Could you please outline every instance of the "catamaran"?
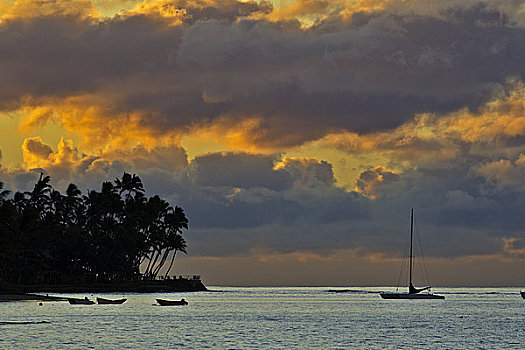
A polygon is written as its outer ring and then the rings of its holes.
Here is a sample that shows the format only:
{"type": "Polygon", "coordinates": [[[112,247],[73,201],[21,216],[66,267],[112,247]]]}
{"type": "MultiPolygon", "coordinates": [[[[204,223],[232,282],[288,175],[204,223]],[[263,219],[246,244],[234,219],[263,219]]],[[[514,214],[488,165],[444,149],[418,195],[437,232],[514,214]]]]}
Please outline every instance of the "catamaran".
{"type": "Polygon", "coordinates": [[[436,295],[429,292],[430,286],[422,288],[415,288],[412,283],[413,257],[413,237],[414,215],[414,211],[412,208],[411,213],[410,236],[409,270],[409,280],[408,293],[400,292],[380,292],[380,296],[384,299],[445,299],[445,297],[440,295],[436,295]],[[424,291],[428,291],[425,293],[420,293],[424,291]]]}

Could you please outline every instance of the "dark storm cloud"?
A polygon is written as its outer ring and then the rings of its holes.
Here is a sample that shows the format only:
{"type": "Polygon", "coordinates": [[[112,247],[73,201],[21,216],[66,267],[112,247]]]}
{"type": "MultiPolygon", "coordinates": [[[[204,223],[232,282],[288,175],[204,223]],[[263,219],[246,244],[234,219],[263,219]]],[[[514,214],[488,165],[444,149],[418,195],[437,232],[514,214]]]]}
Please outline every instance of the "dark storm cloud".
{"type": "Polygon", "coordinates": [[[222,153],[216,153],[196,158],[187,171],[182,170],[174,176],[161,175],[158,171],[142,172],[146,187],[151,185],[172,198],[176,202],[187,210],[194,229],[216,229],[255,228],[267,225],[302,225],[310,223],[325,223],[341,221],[362,216],[365,210],[359,207],[360,197],[354,194],[349,194],[333,186],[335,182],[331,169],[326,162],[289,160],[285,161],[278,169],[274,169],[274,157],[258,155],[222,153]]]}
{"type": "Polygon", "coordinates": [[[267,188],[273,190],[281,190],[292,186],[292,180],[288,174],[282,170],[272,170],[277,159],[275,156],[226,153],[212,153],[196,157],[192,164],[195,169],[194,181],[199,186],[222,187],[233,187],[248,188],[257,186],[267,188]]]}
{"type": "MultiPolygon", "coordinates": [[[[262,19],[245,19],[246,14],[268,11],[267,5],[241,4],[230,0],[225,7],[190,8],[180,25],[169,25],[170,19],[151,14],[139,14],[117,17],[95,23],[84,18],[54,16],[8,20],[0,29],[0,105],[5,108],[63,99],[85,94],[92,95],[89,106],[100,107],[107,113],[94,116],[89,128],[107,128],[107,122],[120,113],[141,115],[140,128],[155,129],[154,137],[174,129],[182,131],[223,122],[222,116],[236,123],[255,116],[260,122],[255,129],[247,130],[249,142],[277,149],[301,144],[334,131],[374,131],[393,128],[413,118],[414,113],[454,111],[465,106],[476,111],[508,77],[525,77],[525,29],[483,3],[470,7],[453,6],[436,16],[379,13],[355,14],[349,24],[334,16],[308,29],[299,29],[296,23],[271,23],[262,19]]],[[[370,169],[364,169],[356,185],[361,192],[377,198],[373,200],[337,187],[331,164],[321,161],[239,153],[202,154],[189,163],[182,147],[131,150],[109,155],[63,157],[42,143],[28,143],[28,150],[37,162],[61,160],[47,166],[47,171],[66,184],[72,178],[79,178],[82,188],[98,188],[101,180],[113,180],[126,171],[137,171],[149,192],[168,197],[173,205],[181,205],[189,215],[191,231],[186,235],[193,255],[221,255],[248,254],[256,246],[284,253],[299,250],[326,251],[337,249],[360,249],[362,254],[378,252],[398,256],[402,251],[410,208],[415,207],[419,224],[424,229],[426,253],[430,256],[445,257],[501,253],[501,238],[525,239],[524,205],[521,169],[516,157],[500,163],[501,153],[490,143],[467,145],[467,141],[448,141],[458,148],[454,159],[432,159],[414,169],[396,173],[371,157],[370,169]]],[[[401,139],[386,139],[379,152],[397,151],[390,161],[401,164],[415,154],[412,166],[418,162],[417,151],[437,153],[446,146],[438,141],[414,143],[394,149],[401,139]]],[[[29,190],[37,175],[23,174],[12,176],[17,188],[29,190]]],[[[507,142],[518,152],[523,143],[516,138],[507,142]]]]}
{"type": "Polygon", "coordinates": [[[97,99],[108,114],[140,112],[145,126],[162,130],[182,130],[191,125],[214,122],[218,117],[227,116],[241,120],[246,117],[260,117],[265,121],[258,127],[264,131],[252,139],[254,143],[267,146],[292,146],[321,136],[334,128],[358,131],[370,131],[396,127],[419,112],[446,112],[466,106],[474,109],[489,98],[494,91],[509,76],[523,77],[525,55],[524,28],[506,21],[506,15],[481,4],[466,8],[452,7],[442,11],[441,17],[431,17],[382,13],[356,14],[350,25],[333,17],[307,30],[283,24],[242,18],[247,14],[268,12],[268,4],[240,3],[229,1],[226,6],[188,7],[189,14],[181,25],[168,25],[169,19],[145,14],[117,17],[96,23],[83,18],[54,16],[7,20],[0,33],[0,70],[4,79],[0,92],[0,104],[5,108],[15,108],[20,102],[37,104],[40,97],[65,97],[88,93],[112,97],[97,99]],[[37,101],[21,100],[25,96],[33,96],[37,101]]]}
{"type": "MultiPolygon", "coordinates": [[[[440,257],[453,258],[462,256],[503,254],[503,238],[525,239],[525,219],[519,214],[525,210],[525,201],[522,196],[514,191],[489,192],[487,186],[491,186],[482,177],[472,174],[469,163],[447,170],[444,165],[435,169],[421,169],[409,171],[395,176],[396,181],[386,181],[375,200],[371,200],[352,192],[346,192],[329,185],[312,188],[296,180],[294,186],[279,190],[271,190],[263,186],[244,189],[238,192],[232,191],[231,187],[179,187],[172,196],[186,209],[192,223],[188,240],[191,244],[192,254],[217,256],[247,254],[257,247],[281,253],[300,251],[328,252],[334,249],[357,249],[363,255],[381,253],[387,256],[401,256],[409,228],[410,209],[415,207],[417,228],[427,257],[440,257]]],[[[200,171],[211,171],[209,167],[200,171]]],[[[267,172],[271,169],[267,162],[267,172]]]]}
{"type": "MultiPolygon", "coordinates": [[[[402,255],[408,229],[410,208],[415,208],[417,228],[420,232],[427,257],[454,257],[502,253],[504,238],[525,239],[523,213],[525,204],[522,193],[513,188],[491,192],[491,184],[471,169],[476,162],[467,158],[450,168],[450,163],[434,164],[432,168],[421,168],[394,175],[386,169],[376,168],[365,171],[360,178],[363,186],[378,196],[373,200],[336,187],[330,163],[310,159],[284,159],[276,167],[272,156],[224,153],[216,153],[200,157],[187,167],[174,172],[158,168],[138,170],[149,195],[157,194],[184,208],[190,221],[190,230],[186,235],[192,256],[219,256],[246,255],[259,248],[284,254],[296,251],[311,251],[326,254],[336,249],[354,249],[363,255],[379,253],[389,256],[402,255]],[[377,176],[387,176],[381,181],[377,180],[377,176]],[[242,164],[236,173],[235,164],[242,164]]],[[[115,179],[131,169],[129,164],[101,159],[80,159],[75,171],[83,171],[72,178],[83,189],[99,189],[101,181],[115,179]]],[[[13,190],[31,190],[38,174],[17,174],[11,177],[16,186],[7,187],[13,190]]],[[[59,179],[58,188],[63,191],[69,182],[60,178],[60,174],[52,175],[52,179],[59,179]]],[[[60,168],[51,168],[55,173],[61,169],[71,169],[62,163],[60,168]]],[[[10,180],[2,175],[4,181],[10,180]]]]}

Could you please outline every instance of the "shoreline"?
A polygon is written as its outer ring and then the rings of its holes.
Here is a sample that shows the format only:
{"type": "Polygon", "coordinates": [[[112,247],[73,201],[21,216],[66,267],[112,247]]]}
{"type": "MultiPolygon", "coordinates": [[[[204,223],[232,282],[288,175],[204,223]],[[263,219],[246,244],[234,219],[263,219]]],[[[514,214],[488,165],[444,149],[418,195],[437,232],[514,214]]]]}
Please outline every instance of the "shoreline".
{"type": "Polygon", "coordinates": [[[67,298],[55,296],[43,295],[28,293],[23,294],[0,294],[0,302],[15,302],[36,301],[40,302],[61,301],[67,301],[67,298]]]}
{"type": "Polygon", "coordinates": [[[208,291],[205,285],[198,279],[188,279],[181,278],[173,280],[151,281],[132,281],[117,283],[93,283],[71,284],[58,284],[54,285],[44,284],[27,285],[8,283],[4,282],[0,284],[0,302],[5,301],[50,301],[67,300],[67,298],[42,295],[37,293],[56,293],[60,294],[65,293],[159,293],[182,292],[191,292],[208,291]]]}

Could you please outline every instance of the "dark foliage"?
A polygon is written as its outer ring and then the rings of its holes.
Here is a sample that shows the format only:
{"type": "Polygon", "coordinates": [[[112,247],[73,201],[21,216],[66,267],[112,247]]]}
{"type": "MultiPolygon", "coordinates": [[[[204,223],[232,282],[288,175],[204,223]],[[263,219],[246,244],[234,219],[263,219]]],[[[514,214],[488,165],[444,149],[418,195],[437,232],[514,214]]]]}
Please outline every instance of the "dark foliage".
{"type": "Polygon", "coordinates": [[[76,185],[70,184],[64,195],[52,188],[49,177],[42,174],[31,192],[16,192],[11,199],[0,181],[0,280],[25,284],[51,284],[99,282],[117,282],[141,279],[156,279],[163,267],[167,266],[165,276],[170,272],[177,251],[186,252],[186,244],[182,234],[184,229],[188,229],[188,221],[181,207],[172,207],[157,195],[150,198],[145,197],[142,182],[138,176],[125,173],[122,177],[114,182],[104,182],[100,191],[89,191],[84,197],[76,185]]]}

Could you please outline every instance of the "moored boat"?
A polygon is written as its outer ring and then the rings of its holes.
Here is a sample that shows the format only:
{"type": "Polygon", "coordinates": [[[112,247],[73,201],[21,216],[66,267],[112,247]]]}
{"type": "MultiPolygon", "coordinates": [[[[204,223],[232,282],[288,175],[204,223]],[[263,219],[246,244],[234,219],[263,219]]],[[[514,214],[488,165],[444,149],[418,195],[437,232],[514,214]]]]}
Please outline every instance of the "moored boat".
{"type": "Polygon", "coordinates": [[[445,297],[440,295],[436,295],[431,293],[424,293],[418,294],[408,293],[396,292],[390,293],[384,292],[380,292],[381,297],[384,299],[445,299],[445,297]]]}
{"type": "Polygon", "coordinates": [[[379,292],[380,296],[384,299],[445,299],[445,297],[440,295],[436,295],[429,292],[421,293],[421,292],[430,290],[431,287],[415,288],[412,283],[413,257],[413,236],[414,216],[414,212],[412,208],[411,213],[410,236],[409,270],[409,284],[407,293],[399,292],[379,292]]]}
{"type": "Polygon", "coordinates": [[[118,299],[108,299],[97,297],[96,299],[98,304],[120,304],[124,303],[127,299],[126,298],[118,299]]]}
{"type": "Polygon", "coordinates": [[[67,298],[69,304],[74,305],[89,305],[94,304],[94,301],[90,300],[86,297],[84,299],[80,298],[67,298]]]}
{"type": "Polygon", "coordinates": [[[183,298],[180,299],[182,300],[172,300],[160,299],[156,299],[157,303],[161,305],[162,306],[169,306],[184,305],[188,305],[188,302],[183,298]]]}

